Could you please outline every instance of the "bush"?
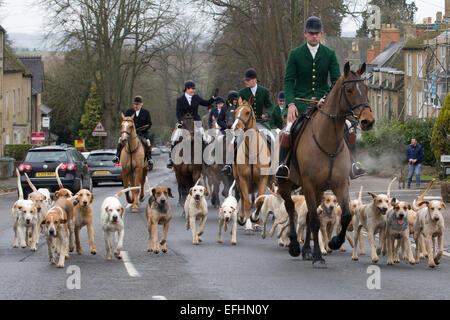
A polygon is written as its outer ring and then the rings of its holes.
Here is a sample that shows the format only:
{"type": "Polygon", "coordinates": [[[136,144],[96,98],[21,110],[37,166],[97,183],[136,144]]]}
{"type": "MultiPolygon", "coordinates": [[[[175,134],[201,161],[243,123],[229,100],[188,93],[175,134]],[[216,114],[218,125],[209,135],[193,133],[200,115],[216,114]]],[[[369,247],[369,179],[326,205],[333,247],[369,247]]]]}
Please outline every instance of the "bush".
{"type": "Polygon", "coordinates": [[[5,145],[5,147],[4,151],[5,157],[10,157],[15,159],[15,160],[20,162],[24,160],[26,155],[28,151],[34,145],[28,144],[7,144],[9,145],[5,145]]]}
{"type": "Polygon", "coordinates": [[[433,130],[431,142],[431,146],[434,153],[435,158],[439,163],[441,155],[448,154],[450,153],[450,140],[446,139],[442,132],[442,128],[450,135],[450,92],[446,97],[445,102],[436,120],[433,130]]]}
{"type": "Polygon", "coordinates": [[[434,166],[436,163],[436,159],[431,147],[431,137],[435,119],[416,119],[403,122],[384,119],[378,121],[375,128],[373,130],[362,132],[362,142],[360,144],[368,153],[372,157],[376,159],[383,158],[389,158],[392,167],[399,167],[406,163],[405,153],[407,147],[410,143],[412,138],[416,138],[418,142],[422,147],[424,156],[422,163],[425,165],[434,166]]]}

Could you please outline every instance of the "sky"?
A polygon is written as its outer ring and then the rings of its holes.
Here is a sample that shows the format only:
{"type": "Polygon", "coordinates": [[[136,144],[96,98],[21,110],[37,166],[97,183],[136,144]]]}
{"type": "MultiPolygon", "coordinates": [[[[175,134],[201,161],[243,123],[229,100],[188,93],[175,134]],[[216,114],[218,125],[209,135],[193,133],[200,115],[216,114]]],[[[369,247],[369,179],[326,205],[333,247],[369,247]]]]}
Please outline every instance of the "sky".
{"type": "MultiPolygon", "coordinates": [[[[0,25],[10,33],[42,33],[43,27],[45,24],[45,13],[36,4],[37,0],[4,0],[5,5],[0,10],[0,25]]],[[[416,23],[422,22],[423,18],[428,16],[433,17],[433,22],[437,11],[444,11],[445,5],[445,0],[414,0],[419,9],[416,15],[416,23]]],[[[343,33],[354,33],[357,28],[357,24],[351,19],[346,18],[343,22],[342,29],[343,33]]],[[[363,6],[369,1],[367,0],[357,0],[356,3],[363,6]]],[[[412,2],[412,0],[407,0],[408,4],[412,2]]]]}

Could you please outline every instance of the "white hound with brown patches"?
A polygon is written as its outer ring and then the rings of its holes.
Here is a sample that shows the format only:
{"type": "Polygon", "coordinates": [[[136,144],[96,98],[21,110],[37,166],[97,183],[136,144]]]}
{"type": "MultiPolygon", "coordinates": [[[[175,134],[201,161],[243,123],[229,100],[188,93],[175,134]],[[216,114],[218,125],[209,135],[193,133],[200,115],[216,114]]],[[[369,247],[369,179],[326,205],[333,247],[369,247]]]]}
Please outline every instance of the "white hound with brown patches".
{"type": "Polygon", "coordinates": [[[222,243],[222,228],[225,232],[227,231],[228,223],[231,222],[231,235],[232,237],[231,242],[233,246],[237,244],[236,234],[237,224],[237,215],[238,203],[236,199],[233,195],[233,190],[236,184],[235,180],[229,190],[228,197],[224,201],[221,206],[219,210],[219,231],[217,239],[218,243],[222,243]]]}

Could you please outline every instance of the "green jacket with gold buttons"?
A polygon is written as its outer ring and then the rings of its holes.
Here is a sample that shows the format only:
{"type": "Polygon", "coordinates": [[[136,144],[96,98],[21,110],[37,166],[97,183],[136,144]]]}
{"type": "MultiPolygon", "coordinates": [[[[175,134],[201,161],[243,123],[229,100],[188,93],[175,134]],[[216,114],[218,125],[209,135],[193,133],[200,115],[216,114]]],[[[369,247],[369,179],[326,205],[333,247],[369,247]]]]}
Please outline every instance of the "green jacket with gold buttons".
{"type": "Polygon", "coordinates": [[[320,44],[314,60],[306,43],[290,51],[287,62],[284,83],[284,88],[287,107],[290,103],[295,103],[299,112],[302,113],[306,112],[307,104],[295,100],[295,98],[301,98],[310,99],[315,98],[319,100],[330,91],[330,87],[328,81],[328,75],[330,75],[330,79],[333,84],[340,78],[340,69],[335,51],[321,44],[320,44]]]}
{"type": "MultiPolygon", "coordinates": [[[[257,119],[261,119],[263,113],[272,113],[273,106],[270,97],[270,93],[268,89],[258,84],[255,98],[253,102],[253,108],[257,119]]],[[[249,101],[253,95],[250,88],[246,87],[239,91],[239,96],[244,100],[249,101]]],[[[268,121],[263,124],[270,129],[270,125],[268,121]]]]}

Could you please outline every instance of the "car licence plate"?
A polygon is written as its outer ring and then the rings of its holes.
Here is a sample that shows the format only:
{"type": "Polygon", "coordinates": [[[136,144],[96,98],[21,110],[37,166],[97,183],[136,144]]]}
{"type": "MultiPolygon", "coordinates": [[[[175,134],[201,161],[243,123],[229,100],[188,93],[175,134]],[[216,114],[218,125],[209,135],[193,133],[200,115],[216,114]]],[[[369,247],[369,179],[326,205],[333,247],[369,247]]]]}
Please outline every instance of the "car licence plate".
{"type": "Polygon", "coordinates": [[[55,177],[56,175],[56,173],[54,172],[36,172],[36,175],[34,176],[39,177],[55,177]]]}
{"type": "Polygon", "coordinates": [[[96,171],[95,170],[94,175],[108,175],[111,173],[108,171],[96,171]]]}

